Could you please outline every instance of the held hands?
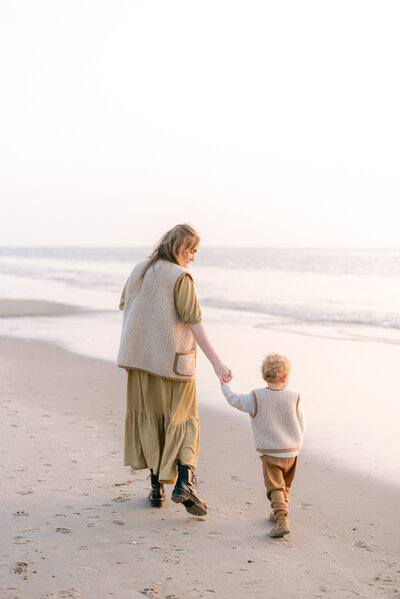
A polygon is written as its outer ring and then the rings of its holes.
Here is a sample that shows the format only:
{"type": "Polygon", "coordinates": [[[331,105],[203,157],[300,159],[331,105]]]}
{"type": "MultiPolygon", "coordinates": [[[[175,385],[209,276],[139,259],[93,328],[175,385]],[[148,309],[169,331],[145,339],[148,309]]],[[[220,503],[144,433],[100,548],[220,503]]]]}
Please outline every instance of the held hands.
{"type": "Polygon", "coordinates": [[[213,366],[216,374],[221,383],[221,384],[230,382],[232,378],[232,372],[228,367],[224,365],[216,353],[209,340],[205,329],[202,323],[198,323],[189,325],[193,336],[204,353],[213,366]]]}
{"type": "Polygon", "coordinates": [[[232,380],[233,376],[231,370],[221,362],[216,362],[218,363],[213,364],[214,370],[216,374],[219,379],[221,384],[225,383],[229,383],[232,380]]]}

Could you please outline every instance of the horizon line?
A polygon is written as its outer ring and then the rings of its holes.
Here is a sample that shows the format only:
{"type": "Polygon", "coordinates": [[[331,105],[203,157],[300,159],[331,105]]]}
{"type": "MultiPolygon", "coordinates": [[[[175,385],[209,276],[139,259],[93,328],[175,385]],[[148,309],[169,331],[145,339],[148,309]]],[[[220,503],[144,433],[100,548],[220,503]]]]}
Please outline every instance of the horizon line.
{"type": "MultiPolygon", "coordinates": [[[[291,246],[265,245],[217,245],[201,244],[201,249],[227,249],[232,250],[237,249],[258,250],[256,249],[309,250],[360,250],[364,251],[373,250],[400,250],[400,245],[396,246],[349,246],[345,245],[341,246],[333,245],[326,246],[314,245],[316,246],[306,245],[302,246],[296,245],[291,246]]],[[[152,245],[114,245],[108,244],[104,245],[96,244],[89,245],[55,244],[0,244],[0,249],[49,249],[100,249],[150,249],[154,246],[152,245]]]]}

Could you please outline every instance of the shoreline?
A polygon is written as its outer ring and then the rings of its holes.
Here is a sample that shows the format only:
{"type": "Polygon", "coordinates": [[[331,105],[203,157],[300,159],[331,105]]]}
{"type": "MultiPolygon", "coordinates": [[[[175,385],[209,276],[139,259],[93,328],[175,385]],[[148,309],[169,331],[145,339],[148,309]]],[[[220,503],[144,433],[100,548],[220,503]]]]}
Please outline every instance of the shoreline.
{"type": "MultiPolygon", "coordinates": [[[[395,457],[400,451],[400,443],[395,418],[388,421],[386,414],[397,410],[396,397],[390,390],[397,386],[396,376],[399,351],[394,344],[365,343],[365,339],[351,339],[331,336],[327,327],[302,326],[285,328],[285,323],[273,321],[261,323],[255,316],[249,321],[234,313],[208,312],[204,315],[206,327],[215,348],[234,373],[233,388],[240,393],[264,385],[259,372],[260,358],[268,351],[278,351],[289,356],[293,367],[288,387],[301,392],[306,410],[306,418],[309,423],[303,450],[319,456],[319,460],[328,466],[372,478],[381,484],[389,483],[400,490],[400,474],[395,457]],[[374,372],[374,380],[368,377],[369,372],[374,372]]],[[[38,340],[79,355],[106,361],[113,366],[118,347],[122,315],[118,310],[108,311],[89,310],[72,305],[12,299],[14,312],[21,315],[10,318],[1,318],[2,303],[0,299],[0,335],[16,339],[38,340]],[[30,304],[48,313],[30,317],[24,315],[30,304]]],[[[198,371],[199,406],[205,405],[224,415],[244,419],[244,415],[229,406],[215,384],[213,371],[200,350],[198,356],[198,371]]]]}
{"type": "MultiPolygon", "coordinates": [[[[6,439],[1,462],[3,484],[0,488],[5,531],[0,540],[1,597],[69,597],[76,599],[113,595],[125,598],[152,597],[198,598],[211,596],[233,598],[279,596],[285,599],[312,597],[359,597],[395,596],[400,589],[398,489],[330,467],[305,451],[300,452],[299,467],[292,493],[291,512],[292,533],[283,539],[270,539],[267,505],[259,460],[253,447],[248,422],[205,406],[200,408],[201,444],[197,474],[200,494],[211,508],[206,518],[193,518],[169,499],[172,487],[167,487],[167,500],[164,510],[151,510],[146,499],[149,489],[148,470],[132,473],[122,465],[125,373],[109,362],[83,357],[48,343],[1,337],[0,346],[3,357],[1,371],[2,438],[6,439]]],[[[199,381],[199,395],[208,391],[199,381]]]]}

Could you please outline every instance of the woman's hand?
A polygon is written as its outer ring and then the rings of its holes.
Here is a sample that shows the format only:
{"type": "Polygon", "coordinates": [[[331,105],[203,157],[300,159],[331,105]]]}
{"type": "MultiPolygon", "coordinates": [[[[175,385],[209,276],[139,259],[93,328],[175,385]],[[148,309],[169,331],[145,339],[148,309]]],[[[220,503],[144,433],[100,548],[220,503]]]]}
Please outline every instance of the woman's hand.
{"type": "Polygon", "coordinates": [[[202,350],[208,359],[213,365],[215,372],[221,383],[229,383],[233,377],[231,370],[226,366],[225,366],[216,353],[208,337],[205,329],[202,323],[198,323],[189,325],[195,339],[202,350]]]}
{"type": "Polygon", "coordinates": [[[214,370],[216,374],[219,379],[221,384],[225,383],[229,383],[232,380],[233,376],[231,370],[220,361],[213,364],[214,370]]]}

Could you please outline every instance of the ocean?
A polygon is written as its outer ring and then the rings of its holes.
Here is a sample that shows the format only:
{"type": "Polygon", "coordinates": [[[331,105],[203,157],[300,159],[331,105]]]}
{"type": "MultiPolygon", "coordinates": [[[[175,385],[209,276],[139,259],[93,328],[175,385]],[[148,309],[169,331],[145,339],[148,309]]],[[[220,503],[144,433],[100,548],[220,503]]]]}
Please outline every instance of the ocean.
{"type": "MultiPolygon", "coordinates": [[[[297,363],[302,363],[306,337],[314,337],[328,352],[335,342],[347,342],[345,361],[352,362],[354,347],[361,355],[365,351],[365,370],[356,371],[358,379],[369,376],[375,360],[396,362],[400,341],[400,250],[291,249],[247,248],[200,248],[195,263],[191,265],[205,324],[210,323],[219,333],[219,347],[229,347],[237,332],[239,339],[237,350],[230,348],[233,364],[237,354],[254,352],[257,368],[264,342],[272,335],[286,339],[285,334],[297,334],[297,363]]],[[[1,247],[0,252],[0,298],[33,299],[65,303],[83,307],[85,311],[73,315],[0,318],[0,334],[49,341],[88,356],[115,361],[123,316],[118,309],[120,294],[133,266],[149,254],[150,248],[69,247],[57,248],[1,247]]],[[[379,407],[374,405],[375,398],[354,382],[351,396],[333,390],[332,383],[338,378],[332,365],[331,381],[321,381],[328,389],[326,406],[320,397],[307,397],[308,432],[306,445],[310,451],[318,451],[328,465],[352,467],[368,476],[400,484],[400,442],[396,418],[387,418],[399,413],[397,394],[383,379],[380,386],[386,391],[379,398],[379,407]]],[[[220,409],[231,409],[222,402],[215,401],[215,389],[207,386],[203,387],[202,401],[220,409]]],[[[236,390],[247,392],[252,379],[242,374],[238,358],[235,385],[243,386],[236,390]]],[[[307,377],[297,376],[297,381],[307,390],[307,377]]],[[[207,368],[201,358],[200,368],[207,368]]],[[[309,367],[304,359],[303,370],[309,367]]]]}
{"type": "MultiPolygon", "coordinates": [[[[354,325],[368,325],[384,329],[400,330],[400,250],[358,250],[235,248],[200,248],[196,261],[191,267],[195,277],[198,296],[202,306],[277,316],[296,322],[354,325]]],[[[134,264],[149,254],[151,248],[14,248],[2,247],[0,251],[0,290],[3,297],[24,297],[66,301],[94,309],[112,309],[117,305],[121,289],[134,264]]]]}

